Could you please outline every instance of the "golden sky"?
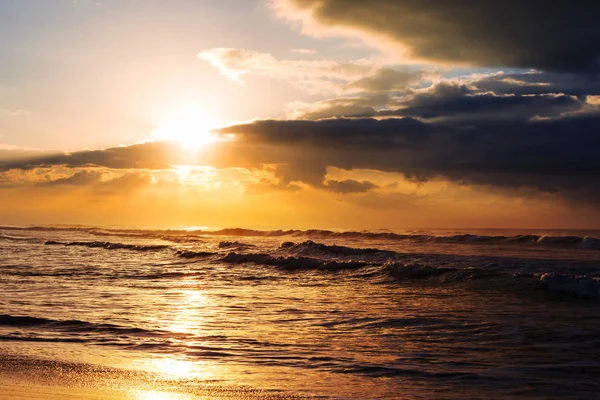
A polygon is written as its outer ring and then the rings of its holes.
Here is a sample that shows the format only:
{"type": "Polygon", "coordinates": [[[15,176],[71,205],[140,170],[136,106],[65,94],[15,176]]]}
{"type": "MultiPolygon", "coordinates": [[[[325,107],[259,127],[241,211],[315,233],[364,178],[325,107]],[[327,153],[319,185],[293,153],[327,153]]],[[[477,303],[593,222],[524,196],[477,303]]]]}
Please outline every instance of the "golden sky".
{"type": "Polygon", "coordinates": [[[561,21],[560,29],[548,30],[549,24],[537,26],[529,5],[516,2],[510,12],[496,3],[473,8],[465,2],[432,6],[427,2],[379,0],[371,2],[344,0],[181,0],[165,2],[126,0],[50,0],[42,2],[0,1],[0,36],[0,71],[0,224],[85,224],[102,225],[368,229],[391,228],[600,228],[600,138],[600,97],[598,49],[579,40],[581,34],[598,28],[586,14],[562,10],[549,13],[547,21],[561,21]],[[484,17],[491,14],[509,16],[515,25],[494,24],[484,17]]]}

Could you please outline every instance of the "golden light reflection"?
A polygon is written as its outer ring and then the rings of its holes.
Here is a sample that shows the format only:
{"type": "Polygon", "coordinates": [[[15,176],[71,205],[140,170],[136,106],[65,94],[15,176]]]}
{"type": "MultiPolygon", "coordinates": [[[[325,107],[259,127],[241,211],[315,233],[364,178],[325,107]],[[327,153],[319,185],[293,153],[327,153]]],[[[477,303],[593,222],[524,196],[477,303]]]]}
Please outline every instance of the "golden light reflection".
{"type": "MultiPolygon", "coordinates": [[[[189,290],[182,290],[180,296],[180,301],[176,309],[173,310],[173,319],[170,323],[167,328],[169,331],[181,333],[196,333],[202,329],[201,323],[204,317],[205,309],[209,302],[208,299],[201,290],[187,289],[189,290]]],[[[191,284],[196,284],[196,281],[190,281],[191,284]]]]}
{"type": "Polygon", "coordinates": [[[178,378],[189,378],[193,376],[197,375],[193,363],[189,361],[180,360],[165,358],[160,358],[158,359],[154,359],[148,362],[151,369],[161,374],[178,378]]]}
{"type": "Polygon", "coordinates": [[[135,393],[135,399],[138,400],[190,400],[193,398],[189,395],[183,394],[170,393],[154,391],[139,391],[135,393]]]}

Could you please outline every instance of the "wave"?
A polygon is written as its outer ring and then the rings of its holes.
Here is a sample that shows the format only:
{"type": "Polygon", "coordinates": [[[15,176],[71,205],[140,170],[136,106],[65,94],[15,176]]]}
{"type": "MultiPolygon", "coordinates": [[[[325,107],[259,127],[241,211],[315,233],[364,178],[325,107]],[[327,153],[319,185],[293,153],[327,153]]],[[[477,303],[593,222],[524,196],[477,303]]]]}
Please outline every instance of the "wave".
{"type": "Polygon", "coordinates": [[[513,236],[493,235],[463,234],[445,236],[441,235],[417,234],[402,234],[390,232],[371,232],[316,230],[285,230],[263,231],[235,228],[208,232],[204,232],[205,235],[248,236],[269,237],[278,237],[282,236],[305,237],[312,239],[325,239],[332,240],[357,239],[403,241],[409,241],[425,243],[470,244],[486,244],[509,245],[514,244],[594,250],[600,250],[600,239],[594,237],[569,235],[565,236],[529,235],[517,235],[513,236]]]}
{"type": "Polygon", "coordinates": [[[371,264],[358,261],[331,261],[305,257],[282,257],[272,256],[268,254],[256,253],[244,254],[231,252],[218,261],[237,264],[251,263],[293,270],[308,269],[328,270],[333,271],[339,270],[360,268],[371,264]]]}
{"type": "Polygon", "coordinates": [[[383,266],[383,270],[389,277],[400,280],[407,279],[421,279],[441,276],[447,273],[459,271],[455,268],[442,268],[419,265],[407,265],[399,263],[387,263],[383,266]]]}
{"type": "Polygon", "coordinates": [[[104,323],[95,323],[77,320],[57,320],[45,318],[26,316],[16,316],[5,314],[0,314],[0,327],[23,328],[42,328],[48,330],[54,330],[76,332],[105,333],[136,336],[155,336],[172,335],[172,332],[156,330],[150,330],[134,327],[129,327],[104,323]]]}
{"type": "Polygon", "coordinates": [[[315,242],[311,240],[308,240],[300,243],[296,243],[287,241],[280,244],[280,249],[285,250],[300,255],[306,255],[313,256],[317,255],[326,256],[362,256],[373,255],[386,256],[390,257],[395,255],[398,253],[391,251],[383,250],[375,248],[358,248],[335,245],[328,245],[315,242]]]}
{"type": "Polygon", "coordinates": [[[595,250],[600,250],[600,239],[594,237],[569,235],[563,236],[536,235],[532,234],[511,236],[497,235],[462,234],[452,235],[406,234],[387,232],[347,231],[313,230],[281,230],[265,231],[237,228],[203,232],[204,235],[243,236],[272,237],[288,236],[297,237],[305,237],[313,239],[368,239],[377,240],[408,241],[456,244],[460,243],[471,244],[515,244],[549,246],[554,246],[570,248],[577,248],[595,250]]]}
{"type": "Polygon", "coordinates": [[[47,227],[43,226],[23,227],[0,226],[0,229],[28,231],[71,231],[82,232],[100,236],[120,236],[153,239],[160,239],[175,242],[187,242],[202,241],[201,237],[210,236],[258,237],[293,237],[313,239],[342,240],[346,239],[367,240],[411,241],[422,243],[475,244],[518,245],[568,248],[573,249],[600,250],[600,238],[589,236],[563,235],[556,236],[533,234],[522,234],[513,236],[468,234],[444,235],[386,232],[354,231],[308,230],[259,230],[239,228],[229,228],[211,231],[168,230],[121,229],[90,227],[47,227]]]}
{"type": "Polygon", "coordinates": [[[39,243],[43,242],[42,241],[41,239],[32,237],[14,236],[1,233],[0,234],[0,240],[10,241],[17,242],[39,243]]]}
{"type": "Polygon", "coordinates": [[[168,235],[161,231],[143,231],[139,232],[135,231],[121,230],[116,231],[110,230],[99,230],[93,229],[85,232],[94,236],[107,237],[120,237],[142,239],[148,239],[161,240],[176,243],[203,243],[204,241],[196,235],[185,234],[182,232],[178,233],[170,231],[168,235]]]}
{"type": "Polygon", "coordinates": [[[256,245],[243,243],[236,241],[221,241],[217,246],[221,249],[243,249],[254,248],[258,247],[256,245]]]}
{"type": "Polygon", "coordinates": [[[573,275],[553,273],[531,274],[517,274],[474,268],[441,268],[415,264],[385,263],[381,271],[385,277],[394,281],[427,280],[434,279],[436,283],[474,283],[477,289],[489,289],[497,287],[510,290],[543,290],[576,298],[591,299],[600,299],[600,278],[580,275],[573,275]]]}
{"type": "Polygon", "coordinates": [[[71,242],[63,242],[50,240],[45,242],[45,245],[77,246],[81,247],[96,248],[101,248],[109,250],[122,250],[145,251],[155,251],[164,250],[170,248],[169,246],[165,245],[140,245],[119,243],[105,242],[96,241],[88,242],[77,241],[71,242]]]}
{"type": "Polygon", "coordinates": [[[214,256],[218,254],[219,253],[204,251],[198,251],[200,252],[192,251],[181,250],[176,252],[177,255],[182,258],[206,258],[214,256]]]}
{"type": "Polygon", "coordinates": [[[539,275],[539,280],[543,287],[551,291],[577,297],[588,298],[600,298],[600,278],[551,273],[539,275]]]}

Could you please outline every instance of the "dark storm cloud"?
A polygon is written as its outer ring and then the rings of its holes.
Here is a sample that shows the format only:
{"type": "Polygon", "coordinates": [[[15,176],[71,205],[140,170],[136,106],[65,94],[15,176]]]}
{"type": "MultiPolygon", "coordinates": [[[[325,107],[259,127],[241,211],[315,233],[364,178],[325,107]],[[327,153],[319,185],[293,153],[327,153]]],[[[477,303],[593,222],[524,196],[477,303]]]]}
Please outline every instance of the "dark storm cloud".
{"type": "Polygon", "coordinates": [[[587,95],[600,93],[600,77],[596,75],[565,73],[535,72],[529,73],[512,73],[508,74],[502,73],[489,75],[472,82],[472,84],[477,90],[482,92],[491,91],[497,94],[512,94],[516,95],[531,94],[563,93],[580,97],[587,95]]]}
{"type": "Polygon", "coordinates": [[[89,188],[93,189],[96,194],[113,194],[125,192],[152,184],[152,176],[148,173],[137,171],[131,172],[127,172],[117,177],[112,177],[107,173],[111,170],[103,169],[86,169],[75,172],[70,176],[40,183],[36,186],[45,187],[55,187],[59,186],[89,188]]]}
{"type": "Polygon", "coordinates": [[[4,163],[8,163],[30,158],[41,157],[46,156],[57,155],[59,152],[44,151],[32,149],[8,148],[0,148],[0,164],[4,163]]]}
{"type": "Polygon", "coordinates": [[[333,192],[345,194],[352,193],[365,193],[369,191],[378,187],[377,185],[371,182],[367,181],[358,181],[351,179],[339,181],[335,180],[329,180],[326,182],[326,186],[329,190],[333,192]]]}
{"type": "Polygon", "coordinates": [[[317,108],[296,112],[303,119],[309,119],[313,120],[318,119],[334,117],[371,117],[377,115],[377,108],[387,108],[389,104],[394,102],[393,97],[385,93],[377,94],[362,94],[357,97],[347,97],[335,98],[319,102],[317,108]]]}
{"type": "Polygon", "coordinates": [[[352,88],[362,89],[370,92],[374,92],[396,90],[404,91],[409,86],[420,82],[428,73],[425,71],[404,71],[391,68],[381,68],[374,74],[360,79],[349,85],[352,88]]]}
{"type": "Polygon", "coordinates": [[[443,1],[429,0],[276,0],[276,3],[289,4],[302,11],[311,11],[312,18],[326,26],[348,27],[369,33],[381,34],[405,45],[413,56],[430,61],[457,64],[471,64],[485,66],[506,66],[555,71],[574,71],[597,72],[599,68],[600,45],[599,2],[582,0],[552,2],[537,0],[515,0],[493,1],[469,0],[443,1]]]}
{"type": "Polygon", "coordinates": [[[0,172],[12,169],[20,169],[24,170],[49,166],[63,165],[72,168],[94,166],[118,169],[142,168],[147,169],[161,169],[168,168],[173,164],[181,163],[181,152],[176,145],[168,142],[149,142],[127,146],[114,147],[101,150],[89,150],[67,153],[47,155],[14,157],[7,160],[0,160],[0,172]]]}
{"type": "Polygon", "coordinates": [[[322,120],[317,122],[304,120],[263,120],[252,123],[223,128],[219,132],[223,134],[232,133],[243,134],[249,143],[259,143],[297,145],[305,145],[317,147],[325,146],[331,148],[335,148],[339,146],[360,150],[364,148],[377,148],[384,149],[413,147],[428,139],[429,126],[411,118],[382,120],[368,119],[349,120],[345,119],[336,119],[322,120]]]}
{"type": "Polygon", "coordinates": [[[409,178],[419,181],[441,178],[461,183],[484,185],[506,188],[529,188],[548,193],[557,193],[571,199],[598,202],[600,198],[600,138],[600,114],[575,116],[549,120],[533,120],[513,119],[488,121],[476,119],[445,122],[422,122],[409,118],[397,118],[378,121],[371,119],[346,119],[311,121],[262,121],[226,128],[223,132],[241,134],[238,146],[253,143],[261,144],[254,152],[246,147],[245,157],[253,157],[256,163],[281,162],[287,155],[295,161],[287,165],[286,178],[289,182],[296,180],[307,181],[306,176],[310,176],[310,183],[323,182],[327,165],[349,170],[362,168],[402,173],[409,178]]]}
{"type": "Polygon", "coordinates": [[[455,119],[473,118],[482,119],[524,119],[536,117],[555,117],[568,113],[580,111],[586,106],[587,96],[600,92],[600,86],[595,78],[583,77],[576,79],[568,75],[563,76],[554,74],[495,74],[477,79],[445,80],[423,89],[415,90],[403,96],[380,93],[376,95],[362,95],[354,97],[330,99],[313,104],[305,108],[304,113],[300,110],[297,115],[306,119],[316,119],[336,117],[412,117],[424,119],[438,118],[455,119]]]}
{"type": "MultiPolygon", "coordinates": [[[[458,183],[482,185],[497,188],[527,190],[557,194],[573,201],[600,203],[600,106],[587,113],[574,113],[559,117],[542,119],[518,118],[480,118],[474,113],[461,118],[430,120],[420,120],[408,117],[379,120],[371,119],[287,120],[266,120],[224,128],[220,133],[236,135],[234,139],[216,142],[195,161],[176,154],[172,143],[158,142],[94,151],[80,152],[53,158],[37,158],[4,165],[3,169],[29,169],[51,165],[101,165],[108,168],[147,169],[162,165],[187,164],[211,165],[216,168],[240,167],[251,169],[271,168],[278,182],[277,188],[289,189],[297,187],[297,182],[303,182],[316,188],[342,193],[367,192],[375,188],[372,183],[346,180],[326,181],[328,166],[347,170],[364,169],[401,173],[411,180],[422,181],[439,178],[458,183]]],[[[103,179],[92,186],[111,185],[111,190],[151,180],[150,175],[138,174],[108,183],[103,179]]],[[[62,186],[95,181],[98,177],[90,173],[80,173],[54,183],[62,186]]]]}
{"type": "Polygon", "coordinates": [[[498,94],[491,92],[475,92],[465,85],[457,84],[441,83],[426,92],[420,93],[409,99],[400,103],[401,107],[397,109],[378,112],[377,116],[407,116],[425,118],[425,119],[442,117],[453,118],[463,118],[467,116],[480,119],[497,117],[510,118],[551,117],[560,115],[566,112],[574,111],[582,107],[582,103],[577,97],[570,95],[550,93],[534,94],[498,94]]]}

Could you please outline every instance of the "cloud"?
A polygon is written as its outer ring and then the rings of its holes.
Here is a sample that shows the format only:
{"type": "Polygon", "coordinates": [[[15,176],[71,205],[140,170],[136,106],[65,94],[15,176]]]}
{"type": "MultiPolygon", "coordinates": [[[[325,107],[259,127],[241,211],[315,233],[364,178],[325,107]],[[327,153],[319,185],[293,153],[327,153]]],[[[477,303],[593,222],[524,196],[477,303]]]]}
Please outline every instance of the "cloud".
{"type": "Polygon", "coordinates": [[[288,106],[287,114],[290,119],[309,119],[313,120],[334,117],[371,117],[377,115],[377,108],[387,108],[395,102],[392,96],[386,93],[364,94],[350,97],[342,97],[325,100],[313,103],[299,102],[290,103],[288,106]]]}
{"type": "Polygon", "coordinates": [[[491,91],[497,94],[530,94],[563,93],[579,96],[598,93],[600,92],[600,77],[592,75],[569,73],[535,72],[521,73],[509,73],[499,72],[490,74],[464,78],[464,83],[475,86],[478,91],[483,92],[491,91]]]}
{"type": "Polygon", "coordinates": [[[305,30],[314,33],[325,30],[350,31],[368,38],[377,37],[372,43],[394,43],[403,49],[409,58],[447,64],[463,64],[498,67],[504,66],[556,71],[599,72],[600,28],[596,17],[600,12],[600,4],[594,2],[574,3],[561,2],[548,7],[547,3],[533,0],[509,0],[501,2],[470,0],[443,2],[428,0],[379,0],[369,1],[341,0],[271,0],[279,15],[303,24],[305,30]]]}
{"type": "Polygon", "coordinates": [[[600,106],[600,95],[590,95],[586,97],[586,103],[592,105],[596,106],[600,106]]]}
{"type": "Polygon", "coordinates": [[[443,82],[417,94],[406,100],[397,103],[395,110],[378,111],[377,116],[404,116],[419,117],[427,119],[443,117],[448,118],[462,118],[467,117],[481,119],[497,117],[516,119],[521,118],[558,116],[562,113],[569,112],[581,108],[582,102],[575,96],[561,93],[525,94],[520,95],[510,94],[497,94],[493,92],[479,92],[461,84],[443,82]]]}
{"type": "Polygon", "coordinates": [[[383,150],[414,147],[428,140],[430,129],[428,125],[411,118],[404,118],[400,119],[387,119],[383,120],[367,119],[352,120],[348,119],[334,119],[317,121],[299,120],[265,120],[219,129],[220,134],[242,134],[244,142],[256,145],[261,144],[290,145],[331,148],[333,147],[356,150],[367,149],[379,149],[383,150]]]}
{"type": "Polygon", "coordinates": [[[500,118],[518,119],[554,117],[583,110],[587,104],[592,104],[586,98],[594,102],[594,97],[583,93],[583,88],[594,91],[593,80],[587,80],[588,86],[581,84],[572,88],[563,81],[550,81],[548,76],[547,82],[526,81],[532,74],[511,75],[507,77],[503,74],[494,74],[486,76],[456,79],[441,79],[429,87],[408,90],[403,94],[391,92],[363,93],[348,97],[340,97],[312,103],[291,103],[288,115],[295,118],[314,119],[337,117],[412,117],[426,119],[438,118],[453,119],[495,119],[500,118]],[[552,90],[563,88],[563,92],[552,90]]]}
{"type": "Polygon", "coordinates": [[[250,75],[266,76],[285,81],[302,90],[318,93],[339,91],[345,85],[356,80],[360,79],[376,70],[384,61],[373,59],[362,59],[349,62],[342,62],[321,59],[317,60],[278,60],[271,54],[236,48],[216,48],[203,51],[198,54],[198,58],[207,62],[219,70],[226,76],[236,82],[243,83],[243,75],[250,75]]]}
{"type": "Polygon", "coordinates": [[[367,181],[359,181],[351,179],[342,180],[342,181],[334,180],[329,180],[326,182],[326,186],[329,190],[333,192],[345,194],[352,193],[365,193],[379,186],[371,182],[367,181]]]}
{"type": "Polygon", "coordinates": [[[31,111],[22,109],[5,109],[7,108],[1,109],[0,107],[0,117],[2,116],[15,117],[21,117],[31,115],[31,111]]]}
{"type": "MultiPolygon", "coordinates": [[[[409,117],[377,120],[370,118],[310,120],[263,120],[220,129],[221,134],[235,134],[235,140],[215,144],[198,159],[188,159],[181,150],[176,156],[170,142],[159,142],[23,160],[4,164],[1,169],[14,175],[18,171],[40,171],[51,167],[87,169],[104,168],[116,172],[109,179],[140,169],[139,175],[159,166],[182,164],[210,165],[217,169],[236,168],[268,172],[262,177],[278,188],[287,189],[303,184],[316,188],[347,193],[373,189],[366,179],[355,179],[358,184],[343,177],[326,179],[328,166],[346,170],[370,170],[400,173],[413,182],[444,180],[466,185],[477,185],[506,190],[526,189],[532,192],[551,193],[576,202],[600,203],[600,135],[600,110],[594,105],[596,111],[550,118],[525,118],[485,119],[469,113],[464,118],[421,120],[409,117]]],[[[77,174],[62,172],[55,177],[42,178],[63,186],[97,181],[99,176],[90,172],[77,174]]],[[[7,177],[6,185],[13,185],[15,180],[7,177]]],[[[106,175],[98,185],[108,180],[106,175]]]]}
{"type": "Polygon", "coordinates": [[[125,146],[121,146],[98,150],[88,150],[69,153],[52,154],[24,152],[17,152],[0,159],[0,171],[6,171],[12,169],[29,169],[50,166],[63,165],[71,168],[97,166],[116,169],[129,169],[133,168],[154,169],[162,169],[169,168],[174,164],[181,164],[185,162],[185,154],[177,143],[166,142],[150,142],[125,146]]]}
{"type": "Polygon", "coordinates": [[[0,169],[3,164],[9,163],[15,161],[34,158],[41,157],[45,157],[59,154],[59,152],[53,151],[44,151],[36,149],[23,148],[15,146],[7,145],[0,144],[0,169]]]}
{"type": "Polygon", "coordinates": [[[350,87],[362,89],[369,92],[375,92],[401,90],[402,91],[411,85],[415,85],[424,80],[438,79],[439,74],[433,71],[410,71],[400,70],[389,67],[384,67],[377,71],[373,74],[360,79],[352,83],[350,87]]]}
{"type": "Polygon", "coordinates": [[[154,183],[152,175],[144,171],[137,171],[135,172],[128,172],[118,177],[99,182],[93,188],[98,194],[109,195],[131,191],[137,189],[147,187],[154,183]]]}
{"type": "Polygon", "coordinates": [[[300,48],[296,48],[291,50],[292,52],[300,54],[316,54],[317,52],[317,51],[313,49],[300,48]]]}
{"type": "Polygon", "coordinates": [[[61,178],[42,183],[42,185],[47,186],[85,186],[101,182],[103,175],[103,173],[99,171],[89,170],[84,170],[77,172],[70,176],[69,177],[61,178]]]}
{"type": "MultiPolygon", "coordinates": [[[[31,170],[56,166],[85,169],[104,168],[115,170],[161,170],[184,164],[210,166],[220,170],[230,168],[269,172],[253,183],[286,190],[305,186],[342,193],[370,192],[379,182],[368,178],[327,177],[327,168],[334,167],[343,170],[362,169],[398,173],[415,182],[445,180],[460,185],[477,185],[491,188],[553,194],[576,202],[600,203],[600,134],[600,110],[595,79],[575,77],[571,74],[537,73],[511,74],[495,73],[440,80],[428,87],[408,89],[402,95],[394,91],[377,91],[377,84],[368,87],[370,91],[311,104],[297,103],[290,114],[307,119],[262,120],[221,128],[216,134],[233,135],[233,140],[216,142],[198,156],[191,156],[172,142],[155,142],[61,154],[18,153],[20,157],[0,157],[0,171],[31,170]],[[349,118],[325,118],[341,116],[349,118]]],[[[93,174],[55,176],[62,185],[73,184],[77,180],[94,179],[93,174]]],[[[12,178],[7,178],[6,185],[14,184],[12,178]]]]}
{"type": "Polygon", "coordinates": [[[410,179],[423,182],[433,179],[443,179],[467,185],[471,184],[508,189],[527,188],[540,192],[557,194],[572,200],[596,203],[600,201],[600,190],[596,184],[600,179],[600,137],[596,134],[600,127],[600,113],[551,119],[517,119],[495,120],[468,119],[437,122],[424,122],[412,118],[370,119],[344,119],[309,121],[285,121],[267,120],[225,128],[221,132],[239,134],[236,146],[244,147],[245,157],[251,157],[256,163],[286,162],[285,178],[288,182],[301,181],[316,185],[324,180],[326,166],[348,169],[369,169],[401,173],[410,179]]]}
{"type": "Polygon", "coordinates": [[[147,171],[129,171],[116,176],[109,170],[104,169],[96,170],[85,169],[74,173],[73,175],[63,178],[48,181],[39,185],[42,186],[59,186],[86,187],[92,189],[95,193],[104,195],[121,193],[150,185],[153,183],[153,178],[147,171]]]}

